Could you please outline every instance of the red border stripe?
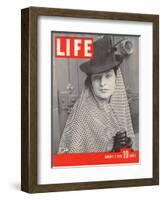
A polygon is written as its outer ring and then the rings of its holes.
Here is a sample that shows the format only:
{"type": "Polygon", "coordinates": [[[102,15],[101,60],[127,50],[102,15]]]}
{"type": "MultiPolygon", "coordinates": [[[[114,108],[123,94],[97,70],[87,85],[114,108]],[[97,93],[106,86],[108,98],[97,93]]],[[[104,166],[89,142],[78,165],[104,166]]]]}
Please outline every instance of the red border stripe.
{"type": "Polygon", "coordinates": [[[71,154],[53,154],[52,157],[52,166],[71,166],[90,165],[109,164],[113,164],[130,163],[138,163],[139,161],[139,151],[131,151],[131,149],[121,149],[121,151],[119,152],[113,152],[95,153],[89,153],[71,154]]]}

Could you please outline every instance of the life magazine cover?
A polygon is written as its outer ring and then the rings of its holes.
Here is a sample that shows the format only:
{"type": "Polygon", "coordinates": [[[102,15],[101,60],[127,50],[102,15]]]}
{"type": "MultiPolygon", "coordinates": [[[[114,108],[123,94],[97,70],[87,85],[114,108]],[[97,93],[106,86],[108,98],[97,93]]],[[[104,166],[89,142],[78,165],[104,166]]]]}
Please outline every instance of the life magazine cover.
{"type": "Polygon", "coordinates": [[[120,165],[127,164],[135,164],[139,163],[139,96],[139,36],[135,35],[123,35],[84,33],[51,32],[51,45],[52,53],[51,57],[52,63],[51,69],[52,73],[52,103],[51,107],[52,131],[52,167],[60,167],[64,166],[68,167],[75,166],[104,165],[116,164],[120,165]]]}

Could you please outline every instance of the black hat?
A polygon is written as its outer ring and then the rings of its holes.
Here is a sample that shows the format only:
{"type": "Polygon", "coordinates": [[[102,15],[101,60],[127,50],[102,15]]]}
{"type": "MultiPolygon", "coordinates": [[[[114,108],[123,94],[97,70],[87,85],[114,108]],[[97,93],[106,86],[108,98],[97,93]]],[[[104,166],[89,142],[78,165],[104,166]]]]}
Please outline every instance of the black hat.
{"type": "Polygon", "coordinates": [[[111,37],[105,36],[103,38],[98,40],[95,42],[94,43],[94,49],[93,58],[88,61],[81,64],[80,67],[81,71],[82,71],[88,74],[94,74],[104,72],[112,69],[115,67],[117,67],[122,63],[123,59],[122,55],[118,54],[115,54],[116,48],[116,46],[119,42],[113,46],[112,45],[112,41],[111,37]]]}

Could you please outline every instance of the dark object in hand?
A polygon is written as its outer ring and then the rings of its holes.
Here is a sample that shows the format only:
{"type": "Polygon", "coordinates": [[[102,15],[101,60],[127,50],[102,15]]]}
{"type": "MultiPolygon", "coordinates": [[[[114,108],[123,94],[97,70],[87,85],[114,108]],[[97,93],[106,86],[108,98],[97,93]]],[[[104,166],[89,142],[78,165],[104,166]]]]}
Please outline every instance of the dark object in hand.
{"type": "Polygon", "coordinates": [[[122,148],[132,148],[132,141],[130,137],[127,137],[126,131],[122,132],[117,132],[117,133],[114,137],[114,142],[112,151],[115,152],[121,151],[119,150],[122,148]]]}

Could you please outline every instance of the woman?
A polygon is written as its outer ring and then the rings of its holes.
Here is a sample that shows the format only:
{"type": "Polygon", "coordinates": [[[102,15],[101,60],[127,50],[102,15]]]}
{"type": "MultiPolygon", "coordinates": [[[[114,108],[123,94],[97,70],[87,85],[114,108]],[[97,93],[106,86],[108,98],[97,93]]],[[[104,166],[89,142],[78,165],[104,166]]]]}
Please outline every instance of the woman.
{"type": "Polygon", "coordinates": [[[134,136],[130,113],[124,84],[121,72],[119,66],[122,61],[122,56],[116,54],[116,45],[112,46],[112,39],[105,36],[101,39],[97,40],[94,44],[94,57],[90,60],[84,63],[79,68],[88,75],[85,82],[85,86],[82,91],[80,98],[76,102],[69,116],[64,129],[61,139],[59,147],[58,153],[78,153],[101,152],[119,151],[121,147],[122,148],[133,148],[134,136]]]}

